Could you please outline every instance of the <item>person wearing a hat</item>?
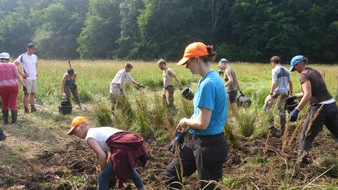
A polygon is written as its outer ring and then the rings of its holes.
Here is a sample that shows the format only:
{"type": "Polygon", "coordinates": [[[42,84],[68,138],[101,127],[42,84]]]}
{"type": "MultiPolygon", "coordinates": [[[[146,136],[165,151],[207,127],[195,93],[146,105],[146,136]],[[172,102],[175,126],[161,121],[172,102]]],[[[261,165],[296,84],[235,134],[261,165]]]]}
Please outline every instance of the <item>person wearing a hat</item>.
{"type": "Polygon", "coordinates": [[[228,62],[227,59],[223,58],[219,61],[220,68],[225,71],[224,80],[226,81],[225,85],[228,97],[228,100],[230,104],[231,109],[234,115],[238,118],[237,111],[236,99],[237,97],[238,91],[241,91],[241,89],[238,81],[236,75],[235,71],[231,68],[230,67],[228,62]]]}
{"type": "Polygon", "coordinates": [[[137,82],[131,77],[130,72],[131,71],[133,67],[132,63],[127,62],[125,65],[124,69],[120,70],[115,76],[113,80],[111,81],[110,86],[111,107],[111,108],[114,112],[115,108],[115,105],[117,101],[118,98],[123,97],[124,97],[125,93],[125,85],[130,82],[136,85],[141,88],[143,88],[145,87],[141,84],[137,82]]]}
{"type": "Polygon", "coordinates": [[[198,183],[201,189],[208,190],[215,189],[215,185],[212,181],[220,181],[222,178],[222,171],[223,165],[226,160],[228,150],[226,140],[222,132],[226,123],[228,108],[227,96],[223,81],[215,70],[211,69],[209,62],[213,60],[216,55],[212,46],[207,46],[200,42],[194,42],[186,47],[183,57],[177,64],[184,66],[192,72],[192,74],[201,76],[196,91],[194,98],[194,112],[191,118],[182,118],[179,122],[176,128],[177,134],[188,133],[190,134],[185,144],[166,169],[165,178],[165,182],[169,189],[178,189],[182,188],[182,182],[183,176],[191,176],[197,170],[198,183]],[[184,175],[181,176],[181,171],[184,175]]]}
{"type": "MultiPolygon", "coordinates": [[[[16,102],[18,94],[18,80],[22,85],[24,89],[26,89],[25,85],[21,77],[20,76],[17,68],[16,65],[10,62],[10,56],[8,53],[4,52],[0,54],[0,94],[2,101],[2,112],[4,120],[4,124],[9,124],[9,108],[11,111],[11,115],[12,119],[11,124],[15,124],[17,121],[17,106],[16,102]]],[[[0,140],[5,138],[4,134],[3,133],[1,129],[0,134],[0,140]]]]}
{"type": "Polygon", "coordinates": [[[158,62],[158,66],[163,72],[163,95],[162,93],[163,99],[166,103],[170,111],[171,111],[174,113],[176,113],[176,108],[174,104],[174,91],[175,91],[174,87],[172,83],[173,79],[174,78],[179,85],[179,89],[182,90],[183,88],[179,79],[175,73],[171,68],[167,67],[167,64],[165,60],[164,59],[160,59],[158,62]]]}
{"type": "Polygon", "coordinates": [[[84,139],[91,149],[96,153],[101,171],[98,177],[98,190],[109,190],[109,181],[113,179],[119,188],[123,187],[123,183],[131,178],[138,190],[146,190],[139,174],[134,168],[139,161],[144,167],[149,157],[143,144],[144,141],[142,137],[113,127],[104,127],[92,128],[89,123],[86,117],[78,116],[72,120],[70,129],[67,134],[70,135],[74,135],[79,138],[84,139]]]}
{"type": "Polygon", "coordinates": [[[307,66],[308,62],[308,59],[302,55],[298,55],[293,57],[290,63],[290,71],[297,71],[300,75],[300,81],[302,89],[302,92],[288,98],[288,101],[292,101],[297,98],[301,98],[301,99],[298,105],[290,114],[290,121],[296,121],[298,117],[299,112],[304,108],[306,104],[310,104],[309,112],[305,121],[302,128],[299,140],[299,144],[298,157],[297,162],[301,164],[307,164],[309,160],[308,159],[309,152],[312,146],[312,144],[315,138],[323,128],[324,124],[329,130],[338,142],[338,110],[335,99],[331,95],[328,90],[325,82],[321,74],[316,70],[312,68],[307,66]]]}
{"type": "Polygon", "coordinates": [[[77,88],[76,80],[77,74],[75,71],[74,73],[74,69],[70,68],[69,68],[65,74],[64,74],[62,79],[61,86],[62,97],[66,99],[66,100],[70,102],[71,101],[70,97],[72,93],[76,102],[79,106],[82,111],[86,111],[85,110],[80,100],[77,88]]]}
{"type": "Polygon", "coordinates": [[[269,117],[269,130],[272,132],[276,131],[276,129],[274,125],[274,118],[273,113],[271,113],[272,108],[275,106],[277,107],[278,113],[280,117],[280,125],[281,135],[283,135],[286,122],[285,100],[288,98],[289,94],[292,94],[293,85],[291,79],[290,73],[289,70],[282,66],[281,65],[281,60],[279,56],[274,56],[270,59],[270,63],[273,68],[271,72],[272,74],[272,83],[270,89],[269,95],[266,97],[265,102],[263,107],[265,112],[267,112],[267,113],[269,117]]]}
{"type": "Polygon", "coordinates": [[[30,42],[27,46],[27,52],[26,52],[22,54],[16,59],[15,63],[17,66],[20,65],[22,66],[22,73],[20,70],[19,72],[23,79],[26,86],[27,90],[24,94],[23,99],[24,109],[25,113],[34,112],[38,111],[37,110],[35,106],[35,95],[37,91],[37,87],[38,67],[37,62],[38,58],[35,54],[37,48],[36,48],[35,44],[31,43],[30,42]],[[30,103],[31,107],[31,109],[29,112],[28,104],[30,103]]]}

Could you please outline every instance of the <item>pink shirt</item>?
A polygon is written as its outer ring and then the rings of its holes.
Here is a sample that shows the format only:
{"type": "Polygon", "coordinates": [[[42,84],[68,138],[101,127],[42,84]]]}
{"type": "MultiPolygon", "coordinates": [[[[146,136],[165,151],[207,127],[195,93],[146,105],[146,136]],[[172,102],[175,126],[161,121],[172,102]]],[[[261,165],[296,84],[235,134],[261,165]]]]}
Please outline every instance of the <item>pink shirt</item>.
{"type": "Polygon", "coordinates": [[[13,63],[0,62],[0,87],[11,86],[16,85],[18,84],[17,79],[15,73],[16,65],[13,63]]]}

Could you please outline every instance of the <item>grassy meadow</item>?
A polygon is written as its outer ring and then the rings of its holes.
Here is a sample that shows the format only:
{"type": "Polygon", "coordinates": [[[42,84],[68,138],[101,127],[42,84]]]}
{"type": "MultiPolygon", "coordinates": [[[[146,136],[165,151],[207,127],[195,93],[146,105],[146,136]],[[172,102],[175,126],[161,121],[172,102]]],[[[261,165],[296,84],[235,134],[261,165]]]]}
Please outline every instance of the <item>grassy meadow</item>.
{"type": "MultiPolygon", "coordinates": [[[[192,102],[181,98],[176,81],[174,81],[175,91],[175,104],[178,110],[175,116],[169,114],[162,102],[162,72],[158,67],[156,62],[132,61],[134,67],[130,74],[136,81],[146,86],[146,89],[138,89],[137,85],[128,84],[126,90],[126,101],[120,101],[119,108],[112,114],[110,110],[110,103],[109,86],[116,73],[124,67],[125,61],[119,60],[75,60],[71,61],[72,67],[78,75],[76,79],[81,100],[86,111],[82,112],[73,100],[73,112],[69,115],[63,115],[58,112],[58,107],[62,99],[60,87],[62,77],[69,67],[67,60],[39,60],[38,92],[36,96],[36,101],[38,112],[24,115],[21,88],[18,99],[18,124],[14,126],[5,125],[1,127],[8,137],[6,141],[0,143],[0,189],[8,184],[17,184],[16,179],[25,175],[30,170],[25,165],[33,162],[45,152],[67,151],[66,145],[70,143],[83,143],[78,138],[66,136],[72,118],[76,116],[87,116],[93,126],[111,125],[140,134],[149,141],[158,141],[168,145],[173,136],[173,132],[179,120],[183,117],[190,117],[192,113],[192,102]]],[[[229,145],[229,160],[224,168],[225,172],[224,179],[219,185],[224,189],[336,189],[338,173],[337,159],[338,153],[335,153],[338,147],[333,139],[326,141],[320,148],[316,148],[321,142],[314,144],[313,152],[317,152],[316,165],[301,171],[304,179],[294,179],[297,171],[295,164],[298,133],[297,131],[307,113],[304,109],[300,114],[298,122],[288,123],[290,130],[290,135],[275,147],[270,147],[270,142],[279,140],[268,136],[266,113],[262,109],[265,97],[269,94],[271,82],[271,65],[267,63],[247,63],[237,62],[229,64],[235,71],[243,93],[251,99],[252,103],[250,109],[239,108],[239,120],[230,112],[225,132],[229,145]],[[325,166],[321,161],[325,160],[321,153],[329,155],[333,164],[325,166]],[[239,167],[231,168],[232,164],[239,167]]],[[[318,65],[309,65],[321,72],[324,77],[330,93],[338,100],[338,66],[318,65]]],[[[183,86],[195,90],[200,77],[192,75],[190,70],[170,62],[169,67],[173,69],[181,81],[183,86]]],[[[300,92],[299,74],[293,71],[292,78],[294,86],[294,93],[300,92]]],[[[80,181],[71,183],[78,187],[72,189],[83,189],[75,183],[84,183],[80,181]]],[[[320,135],[330,136],[326,128],[320,135]]],[[[217,62],[211,66],[217,71],[217,62]]],[[[147,189],[157,189],[148,184],[147,189]]],[[[275,122],[278,123],[278,116],[276,116],[275,122]]]]}

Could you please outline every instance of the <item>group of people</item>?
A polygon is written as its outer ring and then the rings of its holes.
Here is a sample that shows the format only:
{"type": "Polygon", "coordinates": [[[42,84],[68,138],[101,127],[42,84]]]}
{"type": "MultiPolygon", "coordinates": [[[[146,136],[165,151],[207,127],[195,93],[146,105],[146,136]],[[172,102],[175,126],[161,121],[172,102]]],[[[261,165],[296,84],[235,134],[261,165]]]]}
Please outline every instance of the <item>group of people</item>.
{"type": "MultiPolygon", "coordinates": [[[[231,104],[236,102],[237,91],[241,89],[234,71],[230,68],[226,59],[221,59],[219,65],[221,69],[225,71],[225,84],[219,74],[209,64],[216,56],[212,46],[197,42],[187,45],[182,58],[176,65],[185,66],[193,74],[201,77],[198,83],[193,102],[193,115],[189,118],[182,118],[177,125],[175,135],[185,138],[185,146],[181,147],[182,139],[175,137],[175,144],[179,146],[179,150],[167,168],[165,174],[165,183],[168,189],[183,189],[183,177],[191,176],[197,170],[199,188],[208,190],[218,188],[214,182],[222,180],[223,168],[228,152],[227,142],[223,132],[228,117],[228,100],[231,104]]],[[[307,66],[309,60],[301,54],[292,58],[289,70],[281,66],[281,59],[277,56],[272,57],[270,62],[273,67],[272,72],[272,82],[269,95],[266,99],[264,108],[268,110],[274,105],[287,101],[292,101],[298,98],[301,99],[298,105],[290,114],[290,121],[296,121],[300,112],[306,104],[310,103],[309,113],[303,125],[299,141],[298,163],[306,163],[310,148],[315,138],[325,125],[338,141],[338,111],[336,102],[328,91],[322,76],[318,71],[307,66]],[[292,84],[289,72],[296,71],[300,74],[300,81],[303,92],[292,95],[292,84]]],[[[146,189],[139,174],[135,169],[136,164],[141,163],[144,167],[149,157],[144,146],[142,137],[111,127],[91,128],[88,121],[85,117],[75,117],[72,121],[70,129],[67,134],[76,136],[84,140],[97,155],[101,171],[98,178],[98,189],[108,189],[110,180],[115,180],[119,188],[126,180],[131,179],[139,190],[146,189]]],[[[15,65],[7,63],[9,55],[1,53],[0,76],[0,92],[3,102],[8,102],[4,94],[12,92],[17,97],[18,87],[16,79],[25,87],[25,93],[34,93],[36,89],[33,84],[21,80],[20,74],[27,80],[35,80],[37,76],[37,64],[35,63],[35,72],[31,71],[32,66],[24,67],[24,73],[19,72],[15,65]],[[10,75],[8,71],[12,70],[10,75]]],[[[110,85],[112,107],[114,111],[117,98],[125,95],[125,83],[131,82],[140,87],[145,87],[130,76],[130,72],[134,66],[130,63],[126,63],[125,68],[117,73],[110,85]]],[[[159,67],[163,72],[163,98],[167,103],[169,107],[174,109],[173,100],[173,91],[172,78],[176,79],[181,90],[182,88],[181,82],[173,71],[168,67],[164,59],[157,62],[159,67]]],[[[280,126],[283,132],[286,120],[284,106],[278,106],[281,119],[280,126]]],[[[15,112],[16,108],[15,103],[3,103],[3,113],[6,113],[8,104],[15,112]]],[[[21,63],[28,58],[28,53],[18,58],[17,63],[21,63]]],[[[76,76],[73,71],[69,71],[66,76],[73,76],[74,82],[76,76]]],[[[274,127],[274,120],[270,118],[270,129],[274,127]]],[[[0,137],[5,139],[4,134],[0,131],[0,137]]],[[[62,86],[67,83],[63,78],[62,86]]],[[[32,105],[31,111],[36,111],[32,105]]],[[[27,104],[24,104],[26,112],[27,104]]],[[[66,90],[62,92],[67,94],[66,90]]]]}

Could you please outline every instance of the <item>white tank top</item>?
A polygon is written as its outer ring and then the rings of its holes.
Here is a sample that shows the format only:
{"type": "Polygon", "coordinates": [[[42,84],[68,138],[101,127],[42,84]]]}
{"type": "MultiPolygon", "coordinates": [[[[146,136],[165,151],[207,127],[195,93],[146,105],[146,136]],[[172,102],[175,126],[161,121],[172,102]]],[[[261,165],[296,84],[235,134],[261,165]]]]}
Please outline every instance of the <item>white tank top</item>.
{"type": "Polygon", "coordinates": [[[85,139],[86,143],[87,143],[88,138],[92,138],[96,141],[97,141],[99,145],[103,151],[107,151],[110,152],[110,150],[106,143],[107,139],[111,136],[118,132],[124,131],[122,130],[111,127],[100,127],[98,128],[90,128],[88,131],[87,135],[85,139]]]}

